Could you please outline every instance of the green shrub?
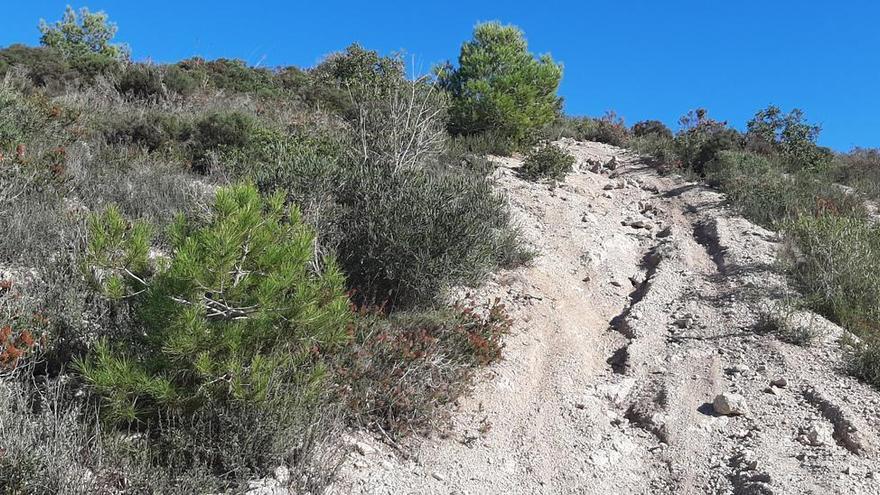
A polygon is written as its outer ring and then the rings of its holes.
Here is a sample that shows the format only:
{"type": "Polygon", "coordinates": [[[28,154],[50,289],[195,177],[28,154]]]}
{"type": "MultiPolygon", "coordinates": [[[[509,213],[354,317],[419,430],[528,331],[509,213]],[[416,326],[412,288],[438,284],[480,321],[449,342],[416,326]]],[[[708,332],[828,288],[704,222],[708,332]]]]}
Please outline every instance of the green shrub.
{"type": "Polygon", "coordinates": [[[737,207],[743,215],[755,222],[772,228],[777,227],[779,223],[805,215],[814,215],[824,213],[849,216],[861,216],[865,211],[858,198],[843,191],[838,187],[828,182],[826,177],[805,171],[789,174],[783,173],[783,167],[772,159],[747,152],[735,152],[723,151],[706,168],[706,177],[718,184],[726,194],[729,201],[737,207]]]}
{"type": "Polygon", "coordinates": [[[195,92],[201,85],[202,81],[190,72],[176,65],[172,65],[164,67],[163,81],[168,92],[179,94],[183,96],[189,96],[195,92]]]}
{"type": "Polygon", "coordinates": [[[599,142],[613,145],[614,146],[624,146],[627,142],[629,138],[629,131],[622,118],[619,118],[613,111],[609,111],[602,117],[598,119],[583,119],[579,126],[580,134],[578,139],[582,140],[599,142]]]}
{"type": "Polygon", "coordinates": [[[546,144],[534,150],[527,155],[520,170],[520,174],[524,177],[530,180],[548,179],[554,182],[564,180],[567,173],[571,171],[576,159],[569,153],[556,145],[550,144],[546,144]]]}
{"type": "Polygon", "coordinates": [[[474,154],[480,156],[492,155],[501,156],[511,156],[518,147],[510,138],[494,131],[490,131],[479,134],[459,135],[451,137],[448,147],[455,152],[474,154]]]}
{"type": "Polygon", "coordinates": [[[631,131],[634,137],[643,137],[653,135],[667,139],[672,139],[673,135],[672,131],[662,122],[655,120],[647,120],[636,123],[632,127],[631,131]]]}
{"type": "Polygon", "coordinates": [[[553,141],[562,138],[570,138],[582,141],[592,141],[605,143],[617,146],[624,146],[630,138],[630,133],[624,124],[624,121],[613,112],[609,110],[602,118],[580,117],[560,116],[541,130],[540,136],[547,140],[553,141]]]}
{"type": "Polygon", "coordinates": [[[649,134],[630,138],[627,142],[627,147],[648,156],[650,161],[657,165],[660,170],[668,170],[681,168],[681,162],[675,150],[675,139],[654,133],[647,133],[649,134]]]}
{"type": "Polygon", "coordinates": [[[856,148],[848,153],[838,155],[833,162],[833,166],[829,172],[830,179],[854,188],[874,200],[880,198],[880,149],[870,149],[856,148]]]}
{"type": "Polygon", "coordinates": [[[19,68],[25,70],[28,79],[38,87],[45,88],[53,93],[59,93],[67,86],[75,83],[80,75],[69,63],[58,50],[46,47],[31,47],[19,44],[14,44],[0,50],[0,79],[14,68],[19,68]]]}
{"type": "Polygon", "coordinates": [[[820,131],[820,127],[806,123],[802,110],[795,109],[785,116],[778,107],[772,105],[760,111],[747,123],[748,130],[744,138],[749,148],[767,154],[778,154],[789,168],[818,170],[826,168],[831,158],[831,153],[818,147],[815,143],[820,131]]]}
{"type": "Polygon", "coordinates": [[[121,94],[126,96],[143,99],[159,99],[165,97],[165,89],[163,86],[163,78],[161,70],[158,67],[146,64],[133,64],[125,68],[120,76],[116,84],[117,91],[121,94]]]}
{"type": "Polygon", "coordinates": [[[451,285],[476,283],[490,270],[500,264],[516,263],[521,256],[516,240],[516,234],[510,226],[510,214],[504,200],[493,192],[491,184],[483,177],[458,169],[415,169],[400,174],[384,168],[365,166],[352,169],[347,175],[338,197],[345,212],[339,222],[344,228],[339,246],[340,260],[359,301],[371,303],[391,302],[393,306],[401,307],[434,302],[441,290],[451,285]]]}
{"type": "Polygon", "coordinates": [[[737,130],[727,127],[727,122],[721,122],[710,119],[705,109],[697,109],[688,113],[680,119],[681,129],[676,135],[674,144],[676,153],[682,166],[701,175],[704,173],[704,167],[716,157],[719,152],[729,150],[739,150],[742,146],[742,138],[737,130]]]}
{"type": "Polygon", "coordinates": [[[104,131],[104,135],[108,143],[115,145],[135,145],[143,147],[150,151],[172,148],[173,145],[187,143],[192,137],[195,132],[191,123],[171,114],[160,112],[148,112],[150,113],[121,116],[121,120],[108,122],[104,131]]]}
{"type": "Polygon", "coordinates": [[[472,40],[463,44],[456,69],[449,63],[437,69],[440,84],[451,93],[452,99],[450,130],[455,134],[477,134],[489,131],[497,131],[518,143],[528,139],[530,135],[555,119],[562,104],[556,93],[562,74],[562,67],[545,54],[536,59],[529,51],[522,31],[513,26],[504,26],[496,22],[477,24],[472,40]]]}
{"type": "Polygon", "coordinates": [[[502,337],[510,330],[511,322],[502,305],[496,302],[479,308],[459,306],[450,310],[394,314],[390,316],[366,315],[360,318],[350,352],[344,354],[337,366],[337,377],[345,391],[342,398],[358,422],[367,427],[377,426],[396,437],[412,432],[422,433],[445,420],[446,406],[466,391],[475,368],[490,364],[501,358],[502,337]]]}
{"type": "Polygon", "coordinates": [[[321,376],[320,352],[332,350],[346,340],[345,326],[348,319],[347,299],[343,293],[344,281],[333,260],[326,260],[322,272],[313,271],[313,232],[301,224],[297,210],[285,211],[282,196],[276,195],[265,202],[251,185],[218,190],[213,219],[201,228],[179,220],[172,235],[173,251],[167,265],[153,278],[148,277],[143,228],[128,229],[112,210],[91,220],[89,256],[92,266],[109,275],[100,280],[105,291],[119,298],[136,295],[125,291],[124,284],[142,291],[139,313],[147,330],[145,338],[134,334],[127,346],[100,343],[91,357],[78,365],[82,374],[105,399],[104,408],[109,417],[123,421],[155,421],[163,410],[193,412],[212,400],[264,401],[272,380],[304,384],[314,383],[321,376]]]}
{"type": "Polygon", "coordinates": [[[238,93],[255,93],[263,95],[276,95],[280,87],[271,70],[263,68],[249,67],[246,62],[242,60],[222,58],[210,61],[196,57],[179,62],[176,66],[176,73],[173,77],[177,80],[176,86],[178,91],[181,89],[188,90],[193,83],[189,81],[204,81],[216,88],[238,93]]]}
{"type": "Polygon", "coordinates": [[[254,118],[237,112],[213,112],[195,123],[195,141],[204,149],[214,149],[222,147],[243,147],[247,145],[255,126],[254,118]]]}
{"type": "Polygon", "coordinates": [[[875,276],[880,268],[880,231],[875,224],[866,218],[861,218],[825,214],[814,216],[803,216],[786,224],[785,233],[790,244],[789,256],[791,273],[815,308],[855,331],[864,330],[876,331],[876,323],[880,317],[880,285],[875,276]]]}

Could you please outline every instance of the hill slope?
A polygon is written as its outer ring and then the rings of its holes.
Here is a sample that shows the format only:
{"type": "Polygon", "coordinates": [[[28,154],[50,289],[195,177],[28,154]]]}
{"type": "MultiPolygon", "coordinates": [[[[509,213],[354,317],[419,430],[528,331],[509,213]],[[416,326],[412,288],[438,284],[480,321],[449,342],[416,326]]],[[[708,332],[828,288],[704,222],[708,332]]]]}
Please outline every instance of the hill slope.
{"type": "Polygon", "coordinates": [[[630,152],[603,144],[562,142],[578,159],[577,169],[557,189],[520,180],[515,174],[519,159],[499,159],[498,184],[507,192],[525,236],[539,253],[532,266],[498,274],[478,292],[480,297],[500,297],[515,319],[514,331],[506,341],[506,359],[489,370],[470,396],[459,404],[449,434],[421,441],[411,456],[360,434],[333,492],[372,493],[880,493],[880,393],[840,371],[840,328],[811,313],[793,313],[773,332],[764,316],[791,292],[773,266],[779,237],[725,210],[722,195],[701,185],[660,175],[630,152]],[[721,415],[712,404],[718,394],[744,403],[745,415],[721,415]],[[811,347],[786,342],[805,335],[816,336],[811,347]]]}

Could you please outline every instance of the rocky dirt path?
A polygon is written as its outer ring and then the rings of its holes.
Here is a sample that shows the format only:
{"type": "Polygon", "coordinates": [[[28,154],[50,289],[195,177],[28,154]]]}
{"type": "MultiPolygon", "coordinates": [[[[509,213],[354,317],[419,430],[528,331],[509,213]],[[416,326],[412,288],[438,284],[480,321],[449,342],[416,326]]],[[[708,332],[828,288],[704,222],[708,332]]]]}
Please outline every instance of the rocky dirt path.
{"type": "Polygon", "coordinates": [[[498,182],[510,199],[525,236],[539,254],[532,266],[498,274],[476,294],[478,298],[501,297],[515,319],[514,332],[506,340],[506,358],[482,375],[473,392],[458,405],[449,434],[419,441],[407,457],[361,433],[333,493],[505,494],[512,493],[880,493],[880,394],[841,371],[840,328],[810,313],[793,314],[790,321],[820,335],[813,346],[801,347],[781,341],[775,334],[756,332],[759,315],[790,291],[773,266],[778,243],[776,235],[730,214],[722,205],[722,195],[699,185],[659,175],[632,153],[605,144],[562,142],[578,159],[578,170],[555,189],[516,178],[517,159],[499,159],[498,182]],[[736,415],[720,415],[716,395],[724,393],[736,415]]]}

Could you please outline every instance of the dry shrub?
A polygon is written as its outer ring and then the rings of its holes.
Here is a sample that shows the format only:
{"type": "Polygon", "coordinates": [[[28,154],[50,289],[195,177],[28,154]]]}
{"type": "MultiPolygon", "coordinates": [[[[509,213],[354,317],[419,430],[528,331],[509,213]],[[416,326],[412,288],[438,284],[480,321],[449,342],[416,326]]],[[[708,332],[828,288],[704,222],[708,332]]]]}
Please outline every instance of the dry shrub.
{"type": "Polygon", "coordinates": [[[512,322],[498,300],[481,307],[459,305],[450,310],[384,315],[377,313],[362,312],[351,351],[340,359],[337,374],[344,399],[357,421],[366,426],[378,428],[396,437],[414,432],[423,433],[443,422],[446,411],[445,406],[455,400],[469,388],[475,369],[501,359],[502,338],[509,330],[512,322]]]}

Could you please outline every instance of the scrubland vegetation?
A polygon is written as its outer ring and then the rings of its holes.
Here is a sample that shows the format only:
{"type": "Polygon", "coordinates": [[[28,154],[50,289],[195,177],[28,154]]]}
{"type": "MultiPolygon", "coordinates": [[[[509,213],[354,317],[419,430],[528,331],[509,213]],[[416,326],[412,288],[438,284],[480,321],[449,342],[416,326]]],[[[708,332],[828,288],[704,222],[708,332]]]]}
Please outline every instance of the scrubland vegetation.
{"type": "Polygon", "coordinates": [[[311,68],[255,68],[237,60],[193,58],[165,66],[131,62],[126,47],[112,43],[116,29],[103,14],[68,11],[58,24],[40,24],[42,47],[15,45],[0,50],[0,347],[0,493],[150,493],[237,492],[282,464],[291,470],[293,487],[314,493],[326,485],[339,461],[338,433],[348,425],[373,428],[392,440],[441,425],[448,405],[467,389],[475,369],[501,359],[502,338],[511,325],[502,305],[492,301],[448,302],[449,288],[479,283],[491,270],[525,264],[531,255],[521,244],[504,198],[494,192],[487,154],[525,153],[523,178],[562,181],[574,158],[548,142],[566,136],[634,148],[652,157],[661,168],[696,174],[726,190],[732,204],[755,222],[783,231],[788,241],[787,268],[811,305],[864,339],[853,344],[852,367],[860,376],[880,386],[880,283],[876,276],[880,235],[863,202],[878,198],[880,157],[874,149],[840,155],[814,145],[819,130],[796,111],[786,114],[771,106],[757,114],[744,134],[698,110],[685,115],[676,134],[656,120],[628,126],[612,112],[600,118],[564,116],[556,93],[563,69],[548,56],[533,56],[518,28],[492,23],[478,25],[456,63],[441,64],[430,77],[407,76],[402,59],[353,45],[311,68]]]}

